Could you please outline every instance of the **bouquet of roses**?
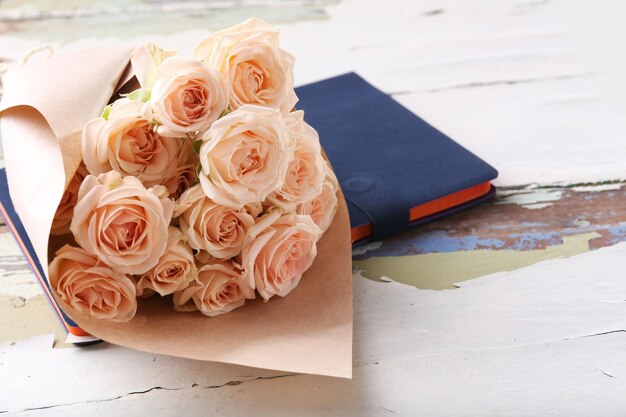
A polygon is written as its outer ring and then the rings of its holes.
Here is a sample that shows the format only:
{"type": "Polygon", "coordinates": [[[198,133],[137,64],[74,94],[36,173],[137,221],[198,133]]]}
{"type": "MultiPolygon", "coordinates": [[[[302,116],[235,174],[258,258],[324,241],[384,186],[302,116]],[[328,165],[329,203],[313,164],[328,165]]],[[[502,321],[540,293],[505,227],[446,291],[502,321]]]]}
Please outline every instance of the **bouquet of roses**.
{"type": "Polygon", "coordinates": [[[278,32],[262,21],[253,20],[213,34],[196,46],[194,58],[181,57],[152,44],[131,48],[100,43],[98,47],[69,54],[60,54],[11,69],[3,78],[4,91],[0,103],[0,127],[10,201],[21,228],[13,228],[57,313],[72,336],[91,336],[120,346],[161,354],[295,372],[350,377],[352,368],[352,288],[350,231],[347,207],[336,179],[320,147],[318,135],[297,109],[292,70],[295,59],[278,46],[278,32]]]}
{"type": "Polygon", "coordinates": [[[139,84],[134,91],[124,94],[104,108],[101,116],[83,126],[81,163],[66,189],[53,221],[52,234],[71,234],[70,243],[58,249],[49,266],[49,281],[57,296],[74,310],[97,318],[120,322],[131,320],[137,311],[137,297],[171,296],[174,310],[181,312],[198,311],[209,317],[232,311],[257,295],[266,301],[276,295],[284,298],[294,289],[315,258],[317,242],[330,225],[337,209],[337,180],[323,156],[317,132],[305,122],[303,112],[293,109],[297,101],[293,84],[293,57],[278,46],[278,32],[259,20],[254,19],[215,33],[197,46],[194,57],[180,57],[153,44],[138,47],[131,56],[132,70],[139,84]]]}

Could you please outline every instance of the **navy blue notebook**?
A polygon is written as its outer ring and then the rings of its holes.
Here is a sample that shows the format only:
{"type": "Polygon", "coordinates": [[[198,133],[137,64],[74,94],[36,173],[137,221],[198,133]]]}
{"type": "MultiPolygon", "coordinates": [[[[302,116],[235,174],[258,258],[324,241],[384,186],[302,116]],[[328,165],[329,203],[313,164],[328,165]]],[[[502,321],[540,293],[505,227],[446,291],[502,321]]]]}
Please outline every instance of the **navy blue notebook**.
{"type": "Polygon", "coordinates": [[[372,239],[382,239],[402,231],[410,226],[424,222],[476,204],[493,196],[496,191],[489,182],[498,176],[495,169],[354,73],[353,72],[297,88],[298,101],[297,108],[305,111],[305,120],[319,132],[320,140],[337,176],[348,205],[351,223],[353,241],[362,242],[372,239]]]}

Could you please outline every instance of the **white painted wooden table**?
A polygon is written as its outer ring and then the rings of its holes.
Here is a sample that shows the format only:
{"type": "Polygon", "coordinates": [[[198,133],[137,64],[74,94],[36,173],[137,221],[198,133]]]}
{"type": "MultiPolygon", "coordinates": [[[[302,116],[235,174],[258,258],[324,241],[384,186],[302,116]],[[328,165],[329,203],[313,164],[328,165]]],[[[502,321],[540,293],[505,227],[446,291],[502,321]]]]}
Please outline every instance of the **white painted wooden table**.
{"type": "Polygon", "coordinates": [[[626,242],[626,190],[622,189],[626,169],[626,64],[618,41],[626,36],[623,20],[626,5],[619,1],[548,0],[298,1],[157,2],[141,0],[123,2],[62,0],[30,3],[8,0],[0,3],[0,54],[5,61],[17,60],[30,48],[52,43],[58,53],[115,42],[131,44],[154,40],[185,53],[210,31],[257,14],[281,27],[283,46],[297,56],[296,82],[300,84],[354,70],[498,168],[500,195],[496,203],[355,251],[354,298],[354,380],[298,375],[152,355],[105,344],[84,348],[68,347],[33,275],[5,227],[0,228],[0,414],[40,416],[132,415],[389,416],[466,416],[625,415],[626,399],[626,242]]]}

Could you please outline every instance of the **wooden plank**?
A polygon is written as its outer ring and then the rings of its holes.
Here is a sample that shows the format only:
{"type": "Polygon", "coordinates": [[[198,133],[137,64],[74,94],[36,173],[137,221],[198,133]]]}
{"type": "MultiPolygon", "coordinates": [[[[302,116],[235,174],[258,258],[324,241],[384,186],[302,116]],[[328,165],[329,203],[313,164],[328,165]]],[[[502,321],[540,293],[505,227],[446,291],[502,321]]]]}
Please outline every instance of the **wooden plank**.
{"type": "Polygon", "coordinates": [[[139,411],[165,415],[184,406],[186,415],[384,415],[385,408],[401,415],[545,415],[587,415],[599,409],[609,413],[623,408],[626,366],[621,353],[626,346],[626,310],[623,265],[626,247],[623,243],[567,259],[550,260],[515,272],[492,275],[463,284],[458,290],[444,291],[420,290],[397,283],[378,283],[355,276],[355,375],[353,381],[311,376],[289,376],[279,373],[147,354],[104,344],[84,349],[50,349],[51,337],[42,337],[0,346],[0,385],[14,388],[0,391],[0,411],[40,415],[114,414],[124,407],[126,416],[139,411]],[[37,395],[14,395],[18,392],[37,392],[37,395]]]}
{"type": "Polygon", "coordinates": [[[283,46],[297,57],[296,77],[299,84],[354,70],[500,169],[503,192],[495,203],[420,228],[361,251],[357,262],[377,262],[385,276],[384,262],[400,263],[414,256],[403,276],[411,285],[369,280],[355,273],[355,378],[351,381],[278,373],[156,356],[104,344],[85,349],[51,349],[53,329],[35,329],[27,304],[47,310],[5,227],[0,229],[0,314],[25,329],[17,341],[0,344],[0,391],[0,411],[18,415],[173,414],[184,408],[186,415],[444,415],[589,415],[600,410],[612,416],[624,411],[625,283],[623,279],[625,194],[622,190],[626,97],[623,58],[606,45],[624,37],[623,2],[609,0],[593,6],[583,1],[488,0],[388,1],[383,6],[378,0],[198,2],[135,0],[115,3],[66,0],[30,4],[27,11],[18,0],[4,0],[0,6],[0,49],[3,60],[18,60],[28,49],[50,43],[61,53],[113,43],[134,44],[153,40],[187,55],[206,33],[255,13],[281,27],[283,46]],[[468,275],[454,275],[448,267],[474,271],[471,279],[495,270],[517,269],[466,281],[468,275]],[[434,276],[450,290],[433,291],[423,284],[434,276]],[[569,257],[539,262],[555,255],[569,257]],[[576,186],[591,183],[595,190],[576,186]],[[442,268],[421,268],[428,263],[442,268]]]}
{"type": "MultiPolygon", "coordinates": [[[[280,25],[283,45],[297,57],[296,80],[300,84],[345,72],[355,70],[461,143],[496,166],[500,171],[499,184],[505,186],[528,184],[565,184],[624,179],[622,159],[626,149],[623,133],[626,129],[624,89],[619,81],[625,65],[609,48],[597,48],[626,30],[615,18],[624,7],[618,0],[607,0],[602,7],[591,7],[583,0],[571,0],[566,7],[555,1],[540,2],[511,0],[494,2],[484,0],[411,2],[398,0],[386,2],[383,8],[377,0],[355,1],[346,0],[339,2],[288,2],[284,8],[277,2],[257,2],[265,12],[260,16],[280,25]],[[308,13],[319,9],[319,16],[308,13]]],[[[27,19],[22,26],[7,20],[0,24],[6,34],[0,37],[0,49],[5,58],[18,59],[30,48],[49,42],[66,52],[111,43],[135,44],[148,41],[157,41],[184,54],[191,53],[196,42],[212,30],[234,20],[230,1],[208,15],[190,16],[183,27],[145,18],[139,34],[121,13],[109,13],[115,18],[103,18],[101,26],[95,16],[81,16],[80,11],[107,7],[66,0],[53,3],[53,9],[78,10],[74,16],[62,19],[27,19]],[[92,32],[97,26],[111,36],[92,32]]],[[[237,18],[258,12],[260,8],[243,2],[236,12],[237,18]]],[[[185,10],[186,1],[172,4],[173,10],[185,10]]],[[[19,9],[2,3],[7,14],[19,9]]]]}

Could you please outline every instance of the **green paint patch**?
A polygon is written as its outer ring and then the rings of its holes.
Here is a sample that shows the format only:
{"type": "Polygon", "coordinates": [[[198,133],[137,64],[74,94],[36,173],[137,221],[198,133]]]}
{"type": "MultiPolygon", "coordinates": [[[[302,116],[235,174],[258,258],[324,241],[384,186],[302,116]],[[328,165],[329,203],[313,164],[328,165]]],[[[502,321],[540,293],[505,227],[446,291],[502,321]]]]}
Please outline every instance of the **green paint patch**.
{"type": "Polygon", "coordinates": [[[458,288],[455,284],[489,274],[499,272],[516,270],[548,259],[569,257],[589,251],[589,241],[601,236],[594,232],[578,235],[564,236],[562,244],[547,247],[543,249],[522,251],[508,250],[485,250],[463,251],[447,253],[436,253],[391,257],[375,257],[360,261],[353,261],[353,267],[361,272],[364,277],[377,281],[385,282],[384,277],[421,289],[441,290],[458,288]]]}
{"type": "Polygon", "coordinates": [[[132,0],[114,4],[106,1],[91,2],[86,0],[60,0],[58,1],[40,1],[26,7],[20,2],[13,1],[5,2],[0,6],[0,32],[23,38],[44,39],[49,42],[64,42],[92,37],[100,38],[114,35],[119,38],[130,38],[152,34],[161,34],[166,35],[188,30],[205,30],[214,31],[239,23],[253,15],[274,24],[323,19],[329,18],[324,7],[337,3],[339,0],[318,0],[310,2],[292,2],[263,4],[253,3],[247,4],[236,1],[228,2],[195,2],[177,1],[168,3],[145,0],[132,0]]]}

